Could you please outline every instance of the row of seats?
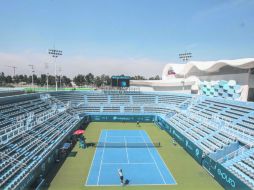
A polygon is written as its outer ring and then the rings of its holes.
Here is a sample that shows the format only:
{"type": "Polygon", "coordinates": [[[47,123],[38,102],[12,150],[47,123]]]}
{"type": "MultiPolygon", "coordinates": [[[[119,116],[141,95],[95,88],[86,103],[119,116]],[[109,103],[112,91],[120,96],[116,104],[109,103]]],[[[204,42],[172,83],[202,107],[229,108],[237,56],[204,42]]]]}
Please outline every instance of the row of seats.
{"type": "Polygon", "coordinates": [[[68,132],[77,124],[78,120],[71,115],[66,112],[63,112],[41,124],[36,126],[32,129],[24,132],[16,138],[10,142],[0,147],[1,152],[0,169],[0,187],[4,189],[14,189],[26,175],[34,169],[38,162],[42,160],[50,152],[60,139],[65,137],[68,132]],[[21,175],[19,174],[24,173],[21,175]]]}
{"type": "Polygon", "coordinates": [[[230,104],[229,102],[221,101],[217,101],[208,99],[204,99],[204,100],[194,105],[190,106],[190,112],[198,115],[205,118],[211,119],[217,118],[221,120],[226,122],[227,126],[230,127],[239,132],[254,137],[254,131],[253,133],[254,125],[254,106],[252,105],[244,105],[247,103],[242,103],[242,105],[238,102],[233,102],[230,104]]]}
{"type": "Polygon", "coordinates": [[[51,97],[54,97],[61,102],[67,104],[65,103],[71,102],[73,104],[79,104],[80,102],[84,102],[84,95],[83,93],[73,92],[58,92],[56,93],[50,93],[51,97]]]}
{"type": "Polygon", "coordinates": [[[114,105],[104,104],[100,105],[96,104],[97,105],[92,105],[88,104],[90,105],[83,105],[83,106],[78,108],[80,113],[84,112],[87,113],[113,113],[111,112],[120,113],[146,113],[155,114],[153,113],[165,115],[171,111],[172,111],[172,108],[170,107],[161,107],[157,105],[138,106],[131,105],[125,106],[113,104],[114,105]]]}
{"type": "Polygon", "coordinates": [[[0,104],[0,140],[9,140],[2,143],[0,143],[0,189],[15,189],[23,180],[27,178],[36,167],[41,164],[43,159],[47,157],[50,152],[55,149],[55,148],[63,138],[65,138],[80,120],[78,117],[73,117],[73,112],[65,109],[60,109],[64,104],[58,99],[49,96],[42,98],[38,96],[30,98],[30,96],[23,99],[13,97],[12,100],[4,101],[0,104]],[[4,124],[3,121],[9,121],[4,124]]]}
{"type": "Polygon", "coordinates": [[[201,120],[197,119],[197,117],[191,117],[186,115],[182,113],[178,113],[171,117],[167,120],[169,124],[173,126],[177,129],[182,133],[184,134],[202,149],[207,154],[222,149],[229,144],[234,141],[233,137],[226,134],[222,131],[219,131],[217,128],[210,124],[205,122],[201,124],[201,120]]]}
{"type": "Polygon", "coordinates": [[[248,157],[241,160],[228,167],[229,172],[230,171],[245,183],[250,187],[253,189],[254,189],[254,154],[253,154],[248,157]]]}
{"type": "Polygon", "coordinates": [[[183,96],[167,95],[161,94],[163,95],[145,93],[129,94],[131,95],[123,94],[114,95],[116,94],[93,93],[84,93],[84,96],[85,104],[171,104],[178,105],[185,101],[189,100],[192,98],[189,96],[183,96]]]}

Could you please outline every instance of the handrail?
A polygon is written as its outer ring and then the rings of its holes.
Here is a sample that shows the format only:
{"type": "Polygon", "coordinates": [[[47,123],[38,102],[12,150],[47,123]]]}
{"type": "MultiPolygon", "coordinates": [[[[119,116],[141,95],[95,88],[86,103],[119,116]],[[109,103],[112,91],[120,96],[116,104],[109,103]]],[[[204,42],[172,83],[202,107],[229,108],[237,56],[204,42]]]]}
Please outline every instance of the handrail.
{"type": "Polygon", "coordinates": [[[242,147],[224,156],[218,160],[217,161],[217,162],[222,163],[226,160],[224,159],[227,158],[226,161],[230,158],[232,158],[232,159],[239,155],[240,153],[244,152],[244,150],[252,148],[248,145],[246,145],[242,147]]]}

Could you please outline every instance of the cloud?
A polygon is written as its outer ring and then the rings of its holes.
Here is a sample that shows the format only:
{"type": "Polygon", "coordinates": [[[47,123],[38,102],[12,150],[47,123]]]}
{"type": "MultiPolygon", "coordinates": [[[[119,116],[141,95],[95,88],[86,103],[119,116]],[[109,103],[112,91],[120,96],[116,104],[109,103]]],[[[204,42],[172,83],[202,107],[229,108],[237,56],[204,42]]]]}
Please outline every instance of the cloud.
{"type": "MultiPolygon", "coordinates": [[[[64,56],[57,58],[57,68],[61,67],[62,74],[72,77],[78,74],[86,74],[90,72],[96,75],[106,74],[111,75],[118,75],[122,74],[129,75],[141,75],[147,77],[158,75],[161,75],[164,66],[167,62],[164,62],[147,58],[131,58],[93,57],[88,58],[84,56],[80,55],[74,56],[64,56]]],[[[0,71],[3,71],[7,74],[12,74],[13,70],[5,65],[11,65],[17,67],[16,74],[31,74],[31,68],[27,65],[33,64],[35,68],[35,72],[38,74],[49,72],[50,74],[54,74],[54,61],[47,54],[37,53],[29,51],[27,51],[20,53],[10,53],[0,52],[0,71]],[[47,70],[44,63],[48,63],[48,68],[47,70]]]]}

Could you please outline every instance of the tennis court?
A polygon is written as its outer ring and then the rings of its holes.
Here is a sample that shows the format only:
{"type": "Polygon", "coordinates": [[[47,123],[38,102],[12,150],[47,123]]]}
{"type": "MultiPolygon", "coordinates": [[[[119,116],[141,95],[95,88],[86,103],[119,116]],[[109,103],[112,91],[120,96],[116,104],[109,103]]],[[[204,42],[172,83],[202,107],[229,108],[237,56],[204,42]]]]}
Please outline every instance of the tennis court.
{"type": "Polygon", "coordinates": [[[144,130],[102,130],[100,135],[99,142],[102,146],[97,147],[94,156],[85,185],[88,186],[116,186],[120,185],[119,177],[117,172],[120,167],[123,171],[124,177],[127,181],[128,185],[173,185],[177,184],[169,170],[160,156],[158,150],[153,146],[153,143],[150,138],[144,130]]]}

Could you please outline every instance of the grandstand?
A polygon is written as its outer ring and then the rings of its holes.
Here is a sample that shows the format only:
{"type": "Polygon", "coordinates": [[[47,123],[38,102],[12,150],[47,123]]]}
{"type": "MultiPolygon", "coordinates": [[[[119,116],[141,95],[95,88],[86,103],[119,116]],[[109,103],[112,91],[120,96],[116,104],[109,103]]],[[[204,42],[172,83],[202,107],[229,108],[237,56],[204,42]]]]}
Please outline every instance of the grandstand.
{"type": "Polygon", "coordinates": [[[0,87],[0,97],[9,96],[24,94],[25,92],[26,91],[22,88],[4,88],[0,87]]]}
{"type": "Polygon", "coordinates": [[[40,178],[41,172],[38,168],[48,169],[48,163],[52,162],[57,154],[60,147],[71,138],[72,132],[81,126],[85,119],[91,121],[107,121],[152,122],[171,136],[206,170],[226,189],[241,189],[245,190],[254,189],[254,103],[229,100],[205,96],[164,92],[124,92],[120,93],[97,91],[78,91],[72,92],[65,91],[59,92],[41,93],[0,98],[0,184],[0,189],[24,189],[40,178]]]}

